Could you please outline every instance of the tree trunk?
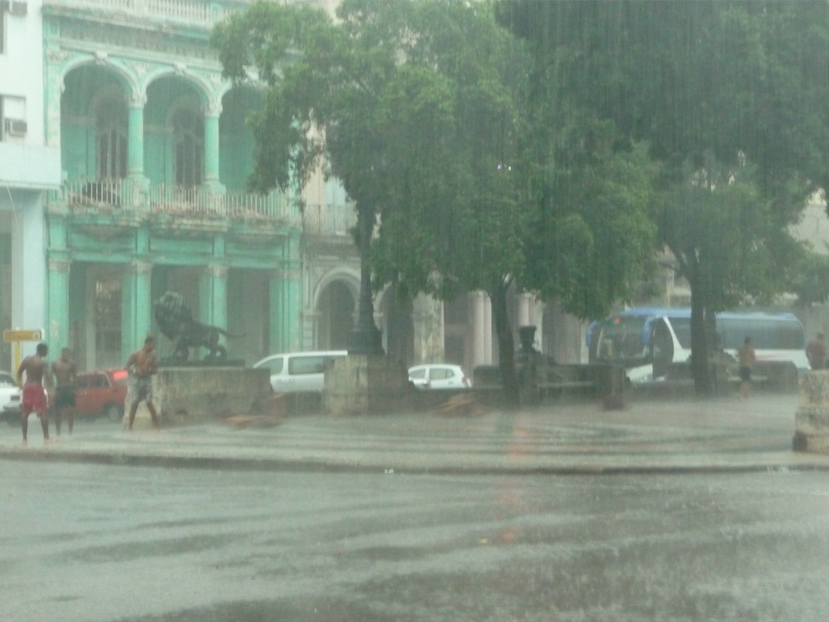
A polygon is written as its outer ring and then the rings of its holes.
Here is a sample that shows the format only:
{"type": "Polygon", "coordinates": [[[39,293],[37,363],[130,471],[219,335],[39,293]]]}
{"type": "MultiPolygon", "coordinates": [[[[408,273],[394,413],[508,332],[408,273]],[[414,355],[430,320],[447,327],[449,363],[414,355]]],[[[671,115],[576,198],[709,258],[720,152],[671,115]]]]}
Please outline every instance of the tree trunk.
{"type": "Polygon", "coordinates": [[[515,346],[507,309],[506,296],[507,284],[502,284],[489,293],[499,349],[499,363],[504,391],[504,395],[507,406],[516,408],[520,405],[518,384],[515,363],[515,346]]]}
{"type": "Polygon", "coordinates": [[[360,253],[360,263],[361,273],[357,323],[351,334],[348,350],[349,354],[383,354],[382,343],[382,336],[374,321],[373,313],[374,311],[371,284],[370,247],[375,218],[374,208],[361,203],[357,207],[359,235],[358,242],[360,253]]]}
{"type": "Polygon", "coordinates": [[[708,351],[712,354],[721,350],[722,348],[717,330],[716,317],[716,313],[708,306],[705,307],[705,326],[708,351]]]}
{"type": "Polygon", "coordinates": [[[696,394],[702,396],[709,396],[712,390],[710,373],[708,361],[708,348],[705,318],[705,303],[703,294],[698,291],[699,287],[695,287],[695,279],[689,279],[691,290],[691,345],[692,351],[691,360],[692,374],[694,381],[696,394]]]}

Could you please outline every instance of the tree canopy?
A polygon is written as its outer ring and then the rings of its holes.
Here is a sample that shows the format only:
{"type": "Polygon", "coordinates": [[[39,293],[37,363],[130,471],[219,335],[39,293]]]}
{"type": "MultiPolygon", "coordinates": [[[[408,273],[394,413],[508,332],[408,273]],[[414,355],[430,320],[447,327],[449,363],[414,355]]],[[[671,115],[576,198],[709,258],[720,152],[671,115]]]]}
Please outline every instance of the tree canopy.
{"type": "Polygon", "coordinates": [[[788,234],[788,227],[797,220],[810,193],[825,185],[829,126],[825,110],[829,58],[824,52],[829,34],[829,4],[814,2],[654,2],[638,0],[541,3],[521,0],[499,4],[499,17],[512,31],[534,43],[539,106],[570,107],[612,124],[615,143],[646,141],[650,158],[659,168],[653,214],[661,243],[667,245],[678,260],[679,273],[690,281],[692,297],[692,341],[694,373],[699,392],[709,391],[707,344],[702,314],[728,307],[748,298],[763,300],[787,288],[800,248],[788,234]]]}
{"type": "MultiPolygon", "coordinates": [[[[514,396],[514,344],[506,295],[511,286],[559,301],[566,309],[584,318],[605,315],[615,300],[629,295],[652,256],[653,229],[647,217],[650,166],[642,149],[618,153],[589,119],[574,117],[551,125],[544,115],[534,115],[530,103],[531,58],[525,45],[496,24],[492,3],[438,2],[413,2],[409,28],[415,33],[406,60],[437,72],[445,82],[453,116],[445,130],[450,149],[435,150],[430,157],[441,172],[440,182],[427,191],[431,199],[407,189],[383,216],[381,234],[375,247],[374,261],[381,279],[393,278],[410,292],[427,291],[447,300],[466,291],[481,290],[489,293],[499,348],[499,360],[507,392],[514,396]],[[571,140],[578,155],[566,149],[551,149],[543,141],[565,142],[571,140]]],[[[396,174],[404,174],[403,162],[396,174]]]]}
{"type": "Polygon", "coordinates": [[[337,9],[337,23],[311,9],[260,2],[216,28],[213,37],[227,76],[238,81],[249,80],[251,67],[268,90],[264,108],[250,120],[257,139],[256,170],[250,181],[257,190],[305,182],[324,157],[360,210],[361,224],[358,240],[365,251],[378,217],[379,228],[371,246],[375,288],[392,281],[407,295],[426,292],[447,300],[471,290],[486,290],[492,302],[505,387],[515,395],[514,345],[507,310],[506,292],[513,284],[556,300],[581,317],[601,317],[615,300],[628,296],[652,254],[653,231],[646,212],[653,169],[635,139],[618,149],[609,126],[594,115],[562,107],[554,109],[533,94],[533,65],[525,45],[496,24],[492,3],[457,0],[344,0],[337,9]]]}

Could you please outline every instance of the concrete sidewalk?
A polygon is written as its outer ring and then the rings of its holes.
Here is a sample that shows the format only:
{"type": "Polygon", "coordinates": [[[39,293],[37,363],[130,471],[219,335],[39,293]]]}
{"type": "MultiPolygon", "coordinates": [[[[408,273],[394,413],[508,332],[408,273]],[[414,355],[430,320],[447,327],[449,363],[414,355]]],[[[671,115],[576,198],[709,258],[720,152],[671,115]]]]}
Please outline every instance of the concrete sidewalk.
{"type": "Polygon", "coordinates": [[[20,428],[3,425],[0,435],[0,459],[267,470],[311,470],[415,473],[562,473],[673,472],[829,469],[829,456],[792,452],[798,396],[757,393],[745,401],[734,397],[702,401],[630,401],[624,411],[604,411],[598,403],[550,404],[516,413],[489,411],[477,417],[445,417],[429,414],[336,418],[320,415],[295,416],[274,427],[238,429],[217,423],[128,434],[118,425],[102,421],[77,421],[74,435],[44,447],[37,419],[29,420],[29,447],[20,447],[20,428]]]}

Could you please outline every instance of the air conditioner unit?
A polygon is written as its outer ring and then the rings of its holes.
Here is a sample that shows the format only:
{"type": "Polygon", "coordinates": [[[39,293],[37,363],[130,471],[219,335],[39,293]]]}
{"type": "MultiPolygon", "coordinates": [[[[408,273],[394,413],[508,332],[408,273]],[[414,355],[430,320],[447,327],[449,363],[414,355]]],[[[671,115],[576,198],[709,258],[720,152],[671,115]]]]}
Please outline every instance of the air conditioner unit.
{"type": "Polygon", "coordinates": [[[5,132],[11,136],[25,136],[27,132],[27,122],[23,120],[11,119],[6,119],[4,125],[5,132]]]}
{"type": "Polygon", "coordinates": [[[20,0],[6,0],[5,6],[9,13],[14,16],[27,16],[27,2],[20,0]]]}

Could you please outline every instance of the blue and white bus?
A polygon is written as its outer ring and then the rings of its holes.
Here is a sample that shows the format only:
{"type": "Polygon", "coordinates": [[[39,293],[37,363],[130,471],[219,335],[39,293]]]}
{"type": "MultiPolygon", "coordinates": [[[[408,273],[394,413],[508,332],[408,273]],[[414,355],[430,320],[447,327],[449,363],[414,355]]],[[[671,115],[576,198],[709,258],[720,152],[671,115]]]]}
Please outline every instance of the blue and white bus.
{"type": "MultiPolygon", "coordinates": [[[[602,321],[591,324],[587,334],[587,344],[591,362],[611,362],[623,365],[627,370],[627,377],[633,384],[663,379],[671,362],[686,362],[691,356],[691,308],[664,308],[644,307],[627,309],[602,321]]],[[[716,331],[723,349],[736,358],[736,351],[743,343],[746,336],[751,336],[758,361],[790,361],[801,371],[810,369],[806,353],[806,338],[803,325],[795,315],[790,313],[746,313],[725,312],[716,314],[716,331]]]]}

